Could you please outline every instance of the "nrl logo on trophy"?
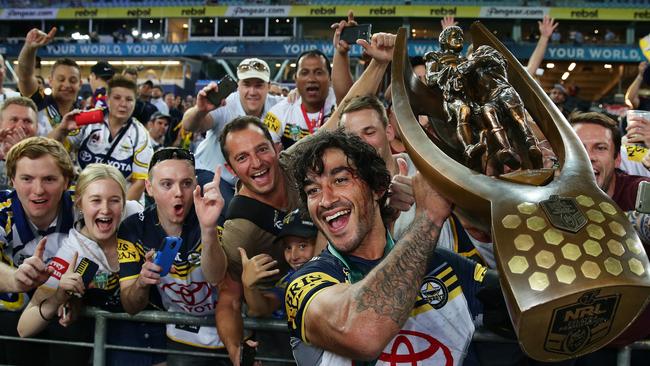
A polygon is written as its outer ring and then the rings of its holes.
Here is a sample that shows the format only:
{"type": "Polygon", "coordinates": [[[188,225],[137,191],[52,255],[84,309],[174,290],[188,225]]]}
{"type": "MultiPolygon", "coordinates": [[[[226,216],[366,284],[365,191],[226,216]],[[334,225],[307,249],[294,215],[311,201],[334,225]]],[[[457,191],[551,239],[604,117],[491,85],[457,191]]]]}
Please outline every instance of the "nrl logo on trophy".
{"type": "Polygon", "coordinates": [[[522,349],[531,357],[545,361],[559,361],[592,352],[604,346],[623,332],[642,310],[650,293],[650,264],[639,238],[627,218],[609,197],[598,188],[585,150],[566,120],[541,88],[514,57],[484,26],[477,22],[471,26],[472,49],[463,54],[463,33],[459,27],[448,27],[440,35],[440,50],[426,54],[426,79],[423,83],[413,72],[408,61],[405,29],[399,30],[392,68],[393,107],[402,139],[419,171],[456,205],[456,212],[492,235],[501,283],[512,322],[522,349]],[[544,164],[549,156],[556,157],[558,164],[544,164]]]}
{"type": "Polygon", "coordinates": [[[574,233],[578,232],[587,223],[587,219],[581,212],[575,199],[571,198],[560,197],[556,195],[551,195],[549,199],[539,202],[551,224],[557,228],[574,233]]]}
{"type": "Polygon", "coordinates": [[[586,293],[580,297],[576,303],[561,307],[554,311],[544,346],[547,351],[562,354],[571,355],[587,346],[600,340],[609,333],[619,301],[619,295],[597,297],[599,290],[594,290],[586,293]]]}

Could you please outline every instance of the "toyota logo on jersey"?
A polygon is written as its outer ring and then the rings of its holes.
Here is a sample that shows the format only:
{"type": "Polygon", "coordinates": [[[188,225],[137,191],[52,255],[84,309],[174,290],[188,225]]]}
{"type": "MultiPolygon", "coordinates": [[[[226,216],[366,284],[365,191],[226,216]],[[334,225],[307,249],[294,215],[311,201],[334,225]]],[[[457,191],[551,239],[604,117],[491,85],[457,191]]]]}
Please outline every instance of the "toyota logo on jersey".
{"type": "Polygon", "coordinates": [[[414,331],[402,329],[389,345],[386,347],[385,351],[380,355],[379,360],[390,366],[409,365],[414,365],[419,364],[418,362],[427,360],[426,364],[431,364],[449,366],[453,366],[454,362],[452,354],[449,348],[430,335],[414,331]]]}
{"type": "Polygon", "coordinates": [[[207,300],[211,300],[212,290],[210,285],[206,282],[194,282],[189,284],[171,283],[163,284],[162,289],[164,292],[171,300],[171,301],[180,305],[188,305],[185,308],[189,310],[188,307],[192,307],[204,304],[207,300]]]}

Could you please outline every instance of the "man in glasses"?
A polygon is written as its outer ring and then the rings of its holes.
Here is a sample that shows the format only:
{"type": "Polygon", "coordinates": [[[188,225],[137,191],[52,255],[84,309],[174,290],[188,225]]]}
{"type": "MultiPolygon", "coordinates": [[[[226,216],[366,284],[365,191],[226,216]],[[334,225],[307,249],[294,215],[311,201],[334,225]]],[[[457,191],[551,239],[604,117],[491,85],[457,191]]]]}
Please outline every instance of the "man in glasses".
{"type": "MultiPolygon", "coordinates": [[[[214,181],[206,184],[202,196],[195,177],[194,157],[188,150],[176,148],[164,148],[154,152],[149,169],[149,177],[146,183],[146,190],[155,202],[142,213],[133,215],[124,220],[118,232],[118,251],[120,263],[120,276],[121,298],[124,309],[131,314],[139,313],[151,303],[172,312],[181,312],[197,316],[208,316],[214,314],[217,294],[206,278],[221,279],[225,273],[226,261],[217,237],[217,220],[223,207],[223,199],[219,191],[219,170],[215,175],[214,181]],[[155,254],[163,248],[165,238],[170,236],[181,237],[182,244],[167,275],[161,276],[162,268],[154,263],[155,254]],[[209,261],[212,266],[201,266],[202,261],[209,261]]],[[[218,349],[223,347],[215,327],[184,326],[167,324],[167,348],[179,350],[218,349]]],[[[218,365],[223,364],[210,358],[170,355],[167,359],[168,365],[218,365]]]]}
{"type": "MultiPolygon", "coordinates": [[[[200,143],[197,149],[197,171],[198,181],[201,186],[212,180],[212,171],[216,165],[226,163],[219,146],[219,137],[225,125],[237,117],[244,116],[254,116],[261,119],[271,107],[281,101],[282,97],[269,95],[270,81],[270,69],[266,62],[257,58],[249,58],[243,60],[237,68],[238,86],[237,92],[230,94],[225,100],[225,105],[217,106],[211,103],[207,98],[207,92],[219,90],[217,84],[212,82],[198,93],[196,105],[187,110],[182,121],[184,129],[193,132],[207,132],[206,138],[200,143]]],[[[234,193],[235,176],[228,171],[223,171],[221,179],[221,190],[227,205],[234,193]]]]}
{"type": "Polygon", "coordinates": [[[300,98],[293,103],[286,100],[273,107],[264,118],[264,122],[267,126],[275,142],[282,142],[285,149],[300,139],[317,131],[324,123],[336,104],[336,98],[333,90],[330,85],[331,68],[328,58],[321,52],[317,50],[310,50],[299,55],[297,61],[297,70],[295,76],[296,85],[300,98]]]}

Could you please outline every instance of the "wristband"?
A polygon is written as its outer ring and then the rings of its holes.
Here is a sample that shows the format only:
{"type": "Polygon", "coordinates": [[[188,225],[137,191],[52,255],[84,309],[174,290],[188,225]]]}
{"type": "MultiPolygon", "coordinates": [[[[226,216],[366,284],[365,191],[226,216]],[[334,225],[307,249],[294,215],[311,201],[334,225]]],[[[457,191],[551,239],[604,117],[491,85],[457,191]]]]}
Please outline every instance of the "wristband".
{"type": "Polygon", "coordinates": [[[38,310],[41,317],[44,321],[49,322],[53,320],[55,318],[53,317],[49,319],[48,319],[43,315],[42,310],[42,306],[48,299],[49,298],[45,298],[45,299],[41,301],[38,307],[38,310]]]}

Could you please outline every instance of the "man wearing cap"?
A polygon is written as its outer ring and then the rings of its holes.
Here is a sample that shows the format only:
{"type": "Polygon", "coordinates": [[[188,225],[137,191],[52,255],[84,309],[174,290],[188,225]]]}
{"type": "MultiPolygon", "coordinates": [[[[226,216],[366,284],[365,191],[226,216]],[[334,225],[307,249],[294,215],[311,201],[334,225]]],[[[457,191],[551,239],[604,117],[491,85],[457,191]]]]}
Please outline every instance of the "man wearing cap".
{"type": "Polygon", "coordinates": [[[108,106],[107,101],[107,84],[114,75],[115,71],[109,63],[104,61],[100,61],[90,68],[90,74],[88,80],[93,92],[90,108],[105,108],[108,106]]]}
{"type": "Polygon", "coordinates": [[[302,53],[297,59],[297,69],[295,77],[296,85],[300,98],[294,103],[285,100],[272,108],[264,117],[264,122],[269,130],[275,142],[282,142],[285,149],[300,139],[317,131],[326,121],[336,104],[336,98],[331,83],[331,68],[328,58],[321,52],[317,50],[311,50],[302,53]]]}
{"type": "MultiPolygon", "coordinates": [[[[216,83],[212,82],[201,90],[197,96],[196,105],[186,111],[182,121],[184,129],[193,132],[200,132],[207,131],[206,137],[199,145],[196,152],[198,181],[201,186],[212,180],[212,172],[217,164],[225,164],[225,160],[219,146],[219,137],[225,125],[237,117],[249,115],[261,118],[275,105],[282,100],[282,97],[269,95],[270,81],[270,69],[266,61],[256,58],[249,58],[242,61],[237,68],[238,90],[225,98],[225,105],[215,107],[207,98],[207,93],[212,90],[217,91],[218,87],[216,83]]],[[[221,192],[224,197],[227,206],[234,193],[235,176],[226,170],[224,170],[221,177],[221,192]]]]}
{"type": "MultiPolygon", "coordinates": [[[[140,122],[145,123],[150,120],[152,115],[157,111],[158,111],[157,107],[150,102],[151,96],[151,91],[153,84],[149,79],[142,84],[140,86],[138,90],[138,97],[135,103],[135,107],[132,116],[140,122]]],[[[134,82],[138,83],[137,82],[137,76],[134,82]]]]}
{"type": "Polygon", "coordinates": [[[553,88],[549,92],[549,96],[553,102],[558,108],[565,117],[568,117],[571,111],[566,108],[566,103],[568,94],[565,88],[560,84],[554,84],[553,88]]]}
{"type": "Polygon", "coordinates": [[[163,94],[164,92],[162,86],[158,85],[154,85],[154,86],[151,91],[151,101],[150,101],[158,110],[164,114],[169,114],[169,108],[163,99],[163,94]]]}
{"type": "Polygon", "coordinates": [[[171,124],[172,118],[167,114],[160,112],[155,112],[147,123],[146,127],[149,132],[150,137],[152,146],[154,151],[156,151],[164,146],[165,135],[168,129],[171,124]]]}

